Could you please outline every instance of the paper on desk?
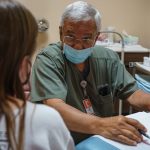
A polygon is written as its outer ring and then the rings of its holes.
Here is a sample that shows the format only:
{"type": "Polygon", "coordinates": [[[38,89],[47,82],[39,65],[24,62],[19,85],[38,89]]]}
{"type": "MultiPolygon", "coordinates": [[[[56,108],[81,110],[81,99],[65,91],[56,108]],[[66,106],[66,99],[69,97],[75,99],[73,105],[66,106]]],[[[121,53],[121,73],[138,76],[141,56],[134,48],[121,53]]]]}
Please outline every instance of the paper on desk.
{"type": "MultiPolygon", "coordinates": [[[[138,143],[137,146],[131,146],[127,145],[117,142],[110,140],[98,135],[95,135],[95,137],[97,137],[103,140],[108,143],[109,143],[114,146],[120,149],[121,150],[150,150],[150,140],[145,137],[143,137],[144,141],[145,142],[138,143]]],[[[146,127],[148,131],[147,134],[150,135],[150,113],[143,112],[140,112],[126,116],[132,118],[133,118],[139,121],[146,127]]]]}

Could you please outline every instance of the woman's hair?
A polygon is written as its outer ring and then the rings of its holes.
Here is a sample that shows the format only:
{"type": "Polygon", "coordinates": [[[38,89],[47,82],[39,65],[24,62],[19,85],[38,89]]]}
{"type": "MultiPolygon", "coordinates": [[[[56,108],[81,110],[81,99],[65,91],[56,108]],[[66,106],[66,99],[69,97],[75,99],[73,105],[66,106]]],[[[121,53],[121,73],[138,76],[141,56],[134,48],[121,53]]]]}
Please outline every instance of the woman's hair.
{"type": "Polygon", "coordinates": [[[67,20],[71,20],[76,22],[81,21],[87,21],[91,19],[93,19],[94,20],[96,24],[97,32],[100,32],[101,24],[101,17],[99,11],[96,9],[90,4],[86,2],[82,1],[79,1],[75,2],[67,6],[63,13],[61,17],[60,24],[60,26],[63,26],[64,25],[64,21],[67,20]]]}
{"type": "Polygon", "coordinates": [[[27,56],[32,57],[32,53],[33,54],[35,50],[37,31],[37,25],[35,20],[31,12],[19,3],[13,0],[0,0],[0,120],[3,114],[6,118],[6,122],[8,137],[9,146],[10,146],[12,150],[16,149],[18,150],[22,149],[23,143],[24,126],[25,110],[25,104],[26,106],[25,98],[23,90],[23,86],[19,77],[19,70],[22,62],[26,55],[27,56]],[[17,136],[19,140],[17,141],[15,137],[15,117],[12,109],[9,104],[10,101],[16,105],[17,106],[19,106],[15,103],[14,99],[17,98],[23,101],[23,106],[20,112],[20,120],[18,136],[17,136]]]}

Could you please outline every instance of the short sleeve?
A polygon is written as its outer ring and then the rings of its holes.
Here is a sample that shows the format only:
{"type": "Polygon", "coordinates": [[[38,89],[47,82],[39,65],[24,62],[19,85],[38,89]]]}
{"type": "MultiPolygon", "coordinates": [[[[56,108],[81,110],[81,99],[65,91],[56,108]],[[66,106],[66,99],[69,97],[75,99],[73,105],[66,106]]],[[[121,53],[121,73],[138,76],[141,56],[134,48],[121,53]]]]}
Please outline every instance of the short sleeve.
{"type": "Polygon", "coordinates": [[[95,58],[95,64],[96,76],[95,74],[96,78],[98,73],[99,77],[97,80],[100,81],[101,84],[105,82],[106,83],[108,83],[111,87],[113,97],[115,97],[123,100],[126,99],[138,89],[136,82],[134,78],[126,69],[123,63],[121,62],[118,54],[112,50],[105,48],[97,46],[93,57],[95,58]]]}
{"type": "Polygon", "coordinates": [[[63,65],[65,64],[62,64],[62,60],[57,60],[57,61],[55,60],[60,58],[58,57],[59,56],[55,57],[53,55],[51,56],[43,52],[44,53],[39,54],[36,59],[33,66],[32,70],[31,81],[31,101],[36,102],[52,98],[58,98],[64,100],[66,99],[67,91],[67,86],[65,80],[65,75],[63,65]]]}
{"type": "Polygon", "coordinates": [[[127,71],[125,67],[120,61],[116,61],[115,68],[114,66],[113,73],[113,86],[115,90],[116,96],[117,97],[123,100],[126,99],[137,90],[138,90],[138,87],[135,80],[131,74],[127,71]]]}

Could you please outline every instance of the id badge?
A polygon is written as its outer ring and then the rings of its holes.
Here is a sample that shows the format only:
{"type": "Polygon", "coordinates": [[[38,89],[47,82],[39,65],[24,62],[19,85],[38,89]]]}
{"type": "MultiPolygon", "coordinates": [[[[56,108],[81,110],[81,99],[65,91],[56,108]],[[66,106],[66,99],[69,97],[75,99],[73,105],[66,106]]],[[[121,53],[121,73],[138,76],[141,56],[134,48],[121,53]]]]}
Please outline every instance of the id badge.
{"type": "Polygon", "coordinates": [[[84,107],[87,113],[88,114],[92,114],[93,116],[94,112],[94,111],[90,100],[88,99],[84,99],[83,102],[84,107]]]}

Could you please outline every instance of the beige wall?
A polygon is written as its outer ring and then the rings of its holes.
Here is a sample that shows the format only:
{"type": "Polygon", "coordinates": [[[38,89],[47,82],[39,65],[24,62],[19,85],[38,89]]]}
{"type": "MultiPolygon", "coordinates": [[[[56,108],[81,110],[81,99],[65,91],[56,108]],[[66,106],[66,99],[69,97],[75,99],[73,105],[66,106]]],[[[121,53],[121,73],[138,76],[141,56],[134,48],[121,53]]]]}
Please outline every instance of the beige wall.
{"type": "MultiPolygon", "coordinates": [[[[102,16],[102,28],[104,28],[108,26],[114,26],[116,30],[117,31],[121,32],[122,30],[126,30],[128,34],[134,35],[139,37],[140,43],[141,44],[145,47],[150,48],[150,28],[149,30],[150,24],[150,0],[86,0],[96,6],[99,11],[101,12],[102,16]]],[[[47,33],[41,33],[38,39],[38,43],[40,43],[39,47],[43,47],[47,45],[50,42],[54,42],[59,40],[59,33],[58,29],[60,17],[66,5],[76,0],[18,0],[21,2],[29,8],[37,18],[41,18],[43,17],[49,20],[50,27],[47,33]]]]}

